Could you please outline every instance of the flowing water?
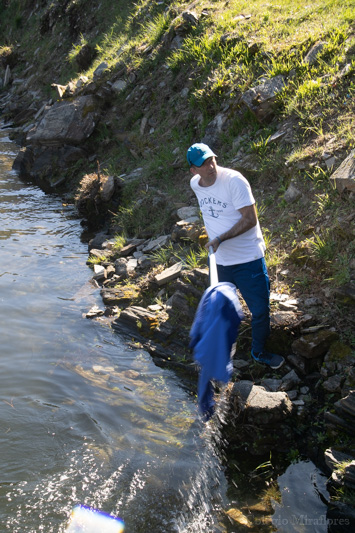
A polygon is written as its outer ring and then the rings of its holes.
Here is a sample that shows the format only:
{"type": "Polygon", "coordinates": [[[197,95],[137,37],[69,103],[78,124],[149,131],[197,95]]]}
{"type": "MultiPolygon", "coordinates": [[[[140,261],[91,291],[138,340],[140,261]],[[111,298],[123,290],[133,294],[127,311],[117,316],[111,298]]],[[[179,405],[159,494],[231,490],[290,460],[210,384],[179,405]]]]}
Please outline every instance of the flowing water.
{"type": "MultiPolygon", "coordinates": [[[[80,239],[82,229],[72,207],[63,205],[59,197],[44,194],[37,186],[21,182],[11,168],[18,148],[8,139],[6,129],[0,129],[0,452],[1,462],[0,485],[0,531],[15,533],[64,533],[72,509],[79,503],[123,518],[126,533],[216,533],[245,531],[227,520],[223,511],[230,503],[227,497],[227,484],[214,443],[219,439],[217,426],[203,425],[199,419],[196,402],[172,372],[156,367],[147,353],[130,345],[103,323],[87,320],[84,315],[93,305],[102,303],[99,292],[90,282],[92,272],[86,264],[88,252],[87,244],[80,239]]],[[[275,506],[275,528],[279,531],[325,532],[327,527],[314,520],[306,529],[298,516],[325,515],[325,506],[317,495],[313,499],[307,496],[314,491],[313,477],[307,483],[302,465],[298,476],[297,465],[279,486],[284,496],[291,493],[292,497],[275,506]]]]}
{"type": "Polygon", "coordinates": [[[148,353],[130,347],[108,327],[83,317],[90,307],[101,302],[99,291],[90,282],[92,272],[86,264],[88,248],[80,239],[82,228],[71,207],[63,206],[58,197],[44,194],[37,186],[21,182],[11,168],[17,148],[7,137],[6,129],[0,130],[0,340],[0,438],[1,462],[0,485],[0,531],[21,532],[63,532],[71,511],[76,504],[87,505],[121,517],[125,522],[127,532],[214,532],[214,522],[224,499],[226,484],[219,460],[204,427],[198,420],[196,401],[182,387],[174,374],[155,366],[148,353]]]}

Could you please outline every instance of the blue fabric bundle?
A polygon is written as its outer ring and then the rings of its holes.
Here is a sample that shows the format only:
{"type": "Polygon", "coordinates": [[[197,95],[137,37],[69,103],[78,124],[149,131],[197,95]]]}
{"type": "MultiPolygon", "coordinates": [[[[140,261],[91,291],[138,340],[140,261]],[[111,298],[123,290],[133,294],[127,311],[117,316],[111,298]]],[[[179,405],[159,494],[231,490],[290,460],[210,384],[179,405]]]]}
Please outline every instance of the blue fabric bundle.
{"type": "Polygon", "coordinates": [[[222,282],[208,288],[203,295],[198,307],[190,332],[190,347],[194,352],[194,359],[201,365],[198,386],[198,398],[200,410],[206,419],[210,418],[214,410],[213,389],[211,380],[220,381],[226,383],[230,380],[232,373],[231,351],[233,344],[236,340],[240,323],[243,318],[243,314],[235,287],[232,283],[222,282]]]}

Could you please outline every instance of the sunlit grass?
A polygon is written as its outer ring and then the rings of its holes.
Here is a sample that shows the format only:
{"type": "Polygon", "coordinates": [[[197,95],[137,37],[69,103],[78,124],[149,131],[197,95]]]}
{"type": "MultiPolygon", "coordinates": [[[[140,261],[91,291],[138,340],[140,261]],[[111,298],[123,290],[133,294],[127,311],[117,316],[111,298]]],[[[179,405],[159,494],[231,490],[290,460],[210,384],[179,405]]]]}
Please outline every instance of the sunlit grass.
{"type": "Polygon", "coordinates": [[[207,265],[208,251],[205,247],[199,246],[198,250],[194,250],[192,247],[190,250],[186,255],[185,260],[187,266],[192,269],[202,267],[206,267],[207,265]]]}
{"type": "Polygon", "coordinates": [[[92,265],[92,266],[96,264],[97,265],[107,260],[106,256],[103,254],[104,255],[97,257],[99,256],[90,255],[87,261],[87,264],[92,265]]]}

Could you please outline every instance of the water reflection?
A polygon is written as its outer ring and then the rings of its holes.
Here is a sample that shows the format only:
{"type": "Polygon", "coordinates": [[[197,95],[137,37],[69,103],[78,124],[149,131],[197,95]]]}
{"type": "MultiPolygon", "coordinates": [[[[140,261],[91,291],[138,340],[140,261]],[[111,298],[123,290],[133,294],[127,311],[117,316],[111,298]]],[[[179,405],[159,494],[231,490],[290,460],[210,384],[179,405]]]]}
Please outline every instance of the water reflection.
{"type": "Polygon", "coordinates": [[[301,461],[289,466],[284,474],[278,478],[278,482],[281,494],[281,503],[274,502],[275,513],[272,521],[274,525],[279,533],[325,533],[328,531],[327,518],[327,503],[329,500],[329,494],[326,488],[327,478],[316,467],[311,461],[301,461]]]}

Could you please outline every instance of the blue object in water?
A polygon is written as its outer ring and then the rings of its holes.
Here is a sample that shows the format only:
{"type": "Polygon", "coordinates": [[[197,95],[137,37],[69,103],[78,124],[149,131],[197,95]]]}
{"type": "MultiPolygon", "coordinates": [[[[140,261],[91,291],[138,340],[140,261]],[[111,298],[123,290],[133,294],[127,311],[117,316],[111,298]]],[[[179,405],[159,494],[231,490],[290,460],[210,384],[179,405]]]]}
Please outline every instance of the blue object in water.
{"type": "Polygon", "coordinates": [[[221,282],[208,288],[203,295],[198,307],[195,318],[190,331],[190,347],[194,352],[194,358],[201,366],[198,385],[198,397],[200,410],[206,419],[210,418],[214,410],[213,390],[211,380],[221,381],[227,384],[232,374],[231,349],[237,337],[240,323],[243,318],[243,314],[234,284],[226,282],[221,282]]]}

